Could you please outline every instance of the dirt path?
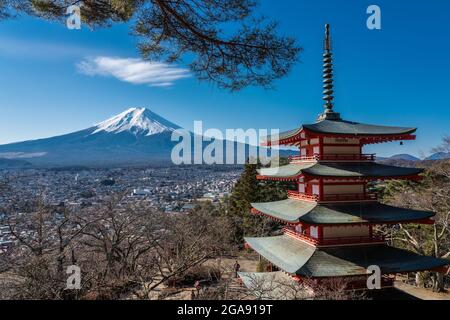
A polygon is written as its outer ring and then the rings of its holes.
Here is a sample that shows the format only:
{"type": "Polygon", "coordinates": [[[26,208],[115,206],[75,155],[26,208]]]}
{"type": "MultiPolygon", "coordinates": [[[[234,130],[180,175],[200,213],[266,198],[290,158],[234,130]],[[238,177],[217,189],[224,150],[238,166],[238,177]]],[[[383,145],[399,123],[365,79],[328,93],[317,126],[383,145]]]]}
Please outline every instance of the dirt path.
{"type": "Polygon", "coordinates": [[[443,293],[439,293],[433,292],[431,290],[423,288],[419,288],[402,282],[397,281],[396,283],[395,281],[395,287],[400,290],[419,299],[424,300],[450,300],[450,292],[443,293]]]}

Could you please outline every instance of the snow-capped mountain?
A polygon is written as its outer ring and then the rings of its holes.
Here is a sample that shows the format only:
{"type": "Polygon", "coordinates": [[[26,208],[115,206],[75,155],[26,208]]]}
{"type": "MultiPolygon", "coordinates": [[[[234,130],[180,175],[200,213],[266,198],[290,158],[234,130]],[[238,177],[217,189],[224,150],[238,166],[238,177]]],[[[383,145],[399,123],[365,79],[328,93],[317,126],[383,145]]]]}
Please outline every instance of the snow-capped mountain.
{"type": "MultiPolygon", "coordinates": [[[[20,167],[31,166],[43,167],[56,166],[89,166],[93,167],[139,165],[172,165],[171,156],[173,148],[180,142],[171,140],[173,131],[181,127],[144,108],[132,108],[86,129],[64,135],[44,139],[34,140],[4,145],[0,145],[0,159],[4,160],[4,165],[20,167]]],[[[241,158],[246,159],[249,154],[249,146],[233,142],[233,157],[237,157],[239,152],[246,152],[241,158]]],[[[194,151],[194,138],[191,134],[191,156],[194,151]]],[[[281,151],[280,154],[284,156],[292,155],[291,151],[281,151]]],[[[203,148],[210,144],[209,140],[203,143],[203,148]]],[[[225,160],[227,149],[223,154],[225,160]]],[[[224,148],[225,141],[221,141],[224,148]]],[[[0,168],[3,164],[0,160],[0,168]]]]}
{"type": "Polygon", "coordinates": [[[176,143],[171,141],[172,132],[180,127],[149,110],[144,108],[131,108],[89,128],[65,135],[4,145],[0,145],[0,158],[9,159],[23,159],[34,165],[43,166],[92,165],[101,166],[106,165],[166,162],[170,161],[171,150],[176,143]]]}
{"type": "Polygon", "coordinates": [[[145,108],[131,108],[96,125],[96,128],[92,134],[96,134],[100,132],[118,133],[125,132],[129,132],[138,135],[142,135],[149,136],[166,132],[171,132],[180,128],[180,127],[172,123],[149,110],[145,108]]]}

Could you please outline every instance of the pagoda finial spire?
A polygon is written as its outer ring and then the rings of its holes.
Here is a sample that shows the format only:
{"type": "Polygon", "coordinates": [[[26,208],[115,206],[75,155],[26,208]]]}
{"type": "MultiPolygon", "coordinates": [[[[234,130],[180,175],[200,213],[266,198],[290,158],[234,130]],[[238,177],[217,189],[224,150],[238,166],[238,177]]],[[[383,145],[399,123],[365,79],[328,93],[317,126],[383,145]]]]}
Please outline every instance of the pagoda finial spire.
{"type": "Polygon", "coordinates": [[[331,43],[330,30],[330,26],[331,25],[327,24],[325,26],[326,31],[325,33],[324,50],[326,51],[330,51],[331,49],[331,43]]]}
{"type": "Polygon", "coordinates": [[[323,87],[324,91],[323,92],[324,96],[323,96],[325,112],[319,116],[319,121],[327,119],[332,120],[340,120],[340,114],[333,111],[333,102],[334,98],[333,93],[334,93],[333,86],[333,62],[331,50],[332,49],[331,42],[330,29],[330,25],[326,23],[325,28],[324,50],[323,57],[323,87]]]}

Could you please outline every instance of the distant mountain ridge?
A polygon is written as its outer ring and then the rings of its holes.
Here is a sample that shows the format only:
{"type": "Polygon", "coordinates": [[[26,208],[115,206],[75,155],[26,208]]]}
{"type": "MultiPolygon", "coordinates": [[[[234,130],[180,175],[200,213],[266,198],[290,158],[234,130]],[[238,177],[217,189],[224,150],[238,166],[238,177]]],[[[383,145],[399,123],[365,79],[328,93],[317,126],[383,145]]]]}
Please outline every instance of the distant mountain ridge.
{"type": "Polygon", "coordinates": [[[421,159],[412,155],[408,154],[399,154],[388,157],[378,157],[377,155],[377,160],[381,161],[392,160],[400,160],[416,162],[416,161],[437,160],[439,160],[450,159],[450,153],[441,152],[437,152],[429,156],[424,159],[421,159]]]}
{"type": "Polygon", "coordinates": [[[450,159],[450,153],[448,152],[438,152],[431,155],[424,159],[425,160],[439,160],[450,159]]]}
{"type": "Polygon", "coordinates": [[[24,160],[16,159],[14,159],[0,158],[0,168],[8,169],[9,168],[23,168],[30,167],[33,165],[29,162],[24,160]]]}
{"type": "Polygon", "coordinates": [[[398,154],[388,157],[378,157],[377,155],[377,160],[398,160],[415,161],[420,161],[420,159],[412,155],[408,154],[398,154]]]}

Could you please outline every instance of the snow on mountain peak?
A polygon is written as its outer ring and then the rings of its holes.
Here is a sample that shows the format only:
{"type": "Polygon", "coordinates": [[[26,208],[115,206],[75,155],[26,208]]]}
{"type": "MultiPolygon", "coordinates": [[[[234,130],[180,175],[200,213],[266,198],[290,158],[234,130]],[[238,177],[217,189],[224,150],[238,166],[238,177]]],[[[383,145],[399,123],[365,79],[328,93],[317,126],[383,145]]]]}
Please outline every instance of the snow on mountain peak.
{"type": "Polygon", "coordinates": [[[131,108],[96,125],[95,130],[92,134],[103,132],[115,133],[128,132],[135,134],[150,136],[164,132],[169,132],[181,128],[149,110],[145,108],[131,108]]]}

